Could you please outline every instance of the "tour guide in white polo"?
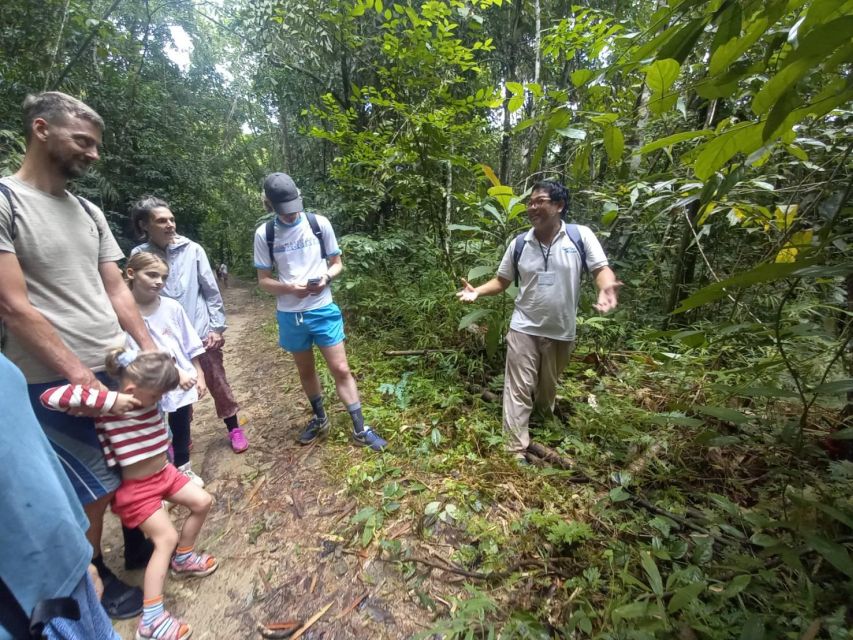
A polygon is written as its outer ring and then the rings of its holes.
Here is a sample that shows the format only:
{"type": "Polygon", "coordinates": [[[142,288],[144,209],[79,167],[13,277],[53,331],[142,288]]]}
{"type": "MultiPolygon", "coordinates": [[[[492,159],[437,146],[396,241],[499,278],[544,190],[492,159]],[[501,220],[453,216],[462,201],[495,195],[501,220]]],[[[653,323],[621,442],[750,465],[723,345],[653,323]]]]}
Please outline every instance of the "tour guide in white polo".
{"type": "Polygon", "coordinates": [[[353,421],[352,439],[356,443],[380,452],[388,443],[364,423],[358,390],[348,365],[344,343],[345,337],[341,312],[332,299],[330,283],[343,269],[341,254],[332,225],[325,216],[304,213],[302,198],[293,180],[285,173],[272,173],[264,181],[264,203],[267,210],[277,213],[273,223],[264,224],[257,229],[254,239],[254,261],[261,289],[277,296],[277,313],[280,346],[293,355],[303,389],[310,401],[314,415],[298,439],[299,444],[307,445],[328,435],[330,421],[323,407],[322,389],[315,367],[313,344],[320,349],[334,379],[338,396],[345,405],[353,421]],[[273,267],[277,272],[277,278],[273,277],[273,267]]]}
{"type": "Polygon", "coordinates": [[[507,351],[503,400],[503,421],[508,451],[520,462],[525,462],[524,453],[530,443],[528,423],[535,404],[537,410],[548,416],[553,410],[557,383],[574,347],[581,275],[585,268],[591,273],[599,293],[593,308],[603,313],[617,307],[618,283],[598,240],[588,227],[577,225],[567,226],[564,219],[568,206],[568,192],[562,184],[550,180],[534,184],[526,212],[533,227],[523,237],[520,257],[516,253],[516,241],[511,242],[502,259],[496,277],[475,288],[463,279],[464,288],[456,294],[462,302],[474,302],[478,297],[501,294],[516,278],[520,286],[506,339],[507,351]]]}

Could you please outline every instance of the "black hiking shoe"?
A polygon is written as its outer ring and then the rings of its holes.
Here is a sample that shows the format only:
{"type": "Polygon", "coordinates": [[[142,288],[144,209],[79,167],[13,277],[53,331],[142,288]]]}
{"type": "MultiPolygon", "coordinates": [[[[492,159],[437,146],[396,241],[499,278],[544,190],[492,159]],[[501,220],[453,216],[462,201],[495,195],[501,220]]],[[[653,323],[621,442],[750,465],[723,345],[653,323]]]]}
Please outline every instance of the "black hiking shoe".
{"type": "Polygon", "coordinates": [[[308,445],[319,439],[324,439],[328,436],[330,424],[327,414],[323,420],[321,420],[315,416],[309,422],[297,440],[300,445],[308,445]]]}
{"type": "Polygon", "coordinates": [[[123,582],[105,565],[101,564],[100,566],[96,565],[104,587],[101,603],[110,618],[120,620],[133,618],[141,614],[143,609],[143,592],[137,587],[133,587],[123,582]]]}

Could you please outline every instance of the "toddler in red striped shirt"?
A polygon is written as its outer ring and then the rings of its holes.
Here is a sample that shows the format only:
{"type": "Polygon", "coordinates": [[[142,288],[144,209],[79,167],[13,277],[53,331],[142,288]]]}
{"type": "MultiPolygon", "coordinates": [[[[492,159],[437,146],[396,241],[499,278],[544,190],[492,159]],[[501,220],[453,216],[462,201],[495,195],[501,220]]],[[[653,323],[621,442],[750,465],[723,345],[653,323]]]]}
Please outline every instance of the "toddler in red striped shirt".
{"type": "Polygon", "coordinates": [[[181,640],[190,637],[191,627],[165,610],[163,596],[166,574],[170,567],[175,577],[206,576],[217,569],[217,562],[210,554],[194,552],[194,545],[212,503],[212,496],[182,473],[167,459],[168,431],[158,404],[163,394],[179,386],[181,378],[170,355],[160,352],[140,352],[117,347],[106,358],[106,371],[119,381],[120,392],[68,384],[46,390],[40,398],[44,407],[67,412],[82,407],[95,408],[102,414],[94,420],[108,466],[118,466],[121,470],[122,482],[112,501],[112,508],[127,528],[139,527],[154,542],[154,550],[144,575],[144,611],[136,632],[136,640],[149,639],[181,640]],[[163,499],[187,507],[191,512],[178,534],[162,504],[163,499]]]}

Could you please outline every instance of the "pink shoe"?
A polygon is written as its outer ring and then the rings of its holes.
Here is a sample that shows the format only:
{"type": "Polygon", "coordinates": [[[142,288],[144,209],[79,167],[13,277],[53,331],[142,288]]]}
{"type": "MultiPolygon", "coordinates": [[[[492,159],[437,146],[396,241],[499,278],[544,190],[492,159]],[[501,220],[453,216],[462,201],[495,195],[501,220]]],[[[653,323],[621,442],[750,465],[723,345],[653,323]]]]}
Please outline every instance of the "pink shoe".
{"type": "Polygon", "coordinates": [[[192,635],[192,631],[191,627],[168,612],[164,611],[151,625],[143,625],[140,619],[135,636],[135,640],[146,640],[155,638],[159,640],[186,640],[192,635]]]}
{"type": "Polygon", "coordinates": [[[218,568],[218,564],[215,558],[209,554],[192,552],[190,556],[183,563],[178,563],[173,555],[170,563],[172,575],[177,578],[192,577],[204,577],[214,572],[218,568]]]}
{"type": "Polygon", "coordinates": [[[229,437],[232,449],[236,453],[241,453],[245,451],[249,448],[249,444],[244,432],[240,427],[239,427],[229,431],[229,437]]]}

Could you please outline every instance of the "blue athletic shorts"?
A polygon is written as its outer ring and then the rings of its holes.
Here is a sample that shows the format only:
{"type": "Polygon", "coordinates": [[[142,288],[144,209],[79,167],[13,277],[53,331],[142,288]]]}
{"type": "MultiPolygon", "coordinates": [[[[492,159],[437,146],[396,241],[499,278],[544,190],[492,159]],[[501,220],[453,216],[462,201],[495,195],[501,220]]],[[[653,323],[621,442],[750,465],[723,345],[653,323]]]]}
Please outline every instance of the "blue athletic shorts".
{"type": "MultiPolygon", "coordinates": [[[[86,417],[75,417],[63,412],[44,408],[39,399],[40,395],[49,388],[64,384],[68,381],[61,380],[52,382],[27,385],[30,399],[36,417],[58,457],[81,503],[86,505],[116,490],[120,483],[120,474],[118,467],[108,468],[97,434],[93,419],[86,417]]],[[[104,384],[108,384],[108,377],[103,372],[96,375],[104,384]]]]}
{"type": "Polygon", "coordinates": [[[277,312],[280,346],[291,353],[309,350],[315,344],[319,347],[326,347],[338,344],[345,340],[344,328],[342,315],[339,308],[334,302],[321,308],[303,312],[277,312]]]}

